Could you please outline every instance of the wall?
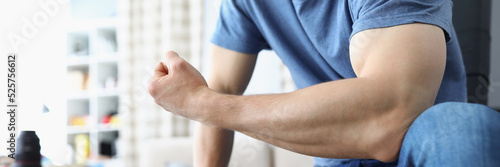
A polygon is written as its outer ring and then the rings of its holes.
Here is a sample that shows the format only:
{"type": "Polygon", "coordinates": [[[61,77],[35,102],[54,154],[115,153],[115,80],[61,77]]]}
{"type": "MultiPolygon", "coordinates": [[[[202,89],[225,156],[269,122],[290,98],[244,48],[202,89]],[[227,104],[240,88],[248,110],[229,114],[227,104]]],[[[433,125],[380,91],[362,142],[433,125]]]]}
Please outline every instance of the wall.
{"type": "MultiPolygon", "coordinates": [[[[35,1],[3,1],[0,5],[0,55],[2,58],[2,69],[6,69],[7,53],[13,52],[18,53],[18,62],[17,67],[18,75],[17,86],[18,113],[16,122],[18,126],[17,130],[18,134],[21,130],[36,130],[42,146],[41,150],[42,154],[57,162],[64,162],[66,156],[65,123],[64,114],[66,107],[64,102],[65,92],[65,81],[66,43],[66,36],[65,31],[69,14],[69,4],[57,2],[51,4],[35,1]],[[12,33],[17,35],[22,38],[27,40],[20,44],[18,49],[14,49],[7,35],[12,33]],[[42,104],[46,104],[50,111],[49,113],[42,114],[42,104]]],[[[2,139],[0,145],[0,154],[6,154],[5,144],[4,140],[7,132],[6,123],[4,119],[5,113],[2,113],[0,117],[0,139],[2,139]]],[[[3,82],[2,89],[4,95],[7,93],[5,82],[3,82]]],[[[6,96],[2,96],[2,102],[7,101],[6,96]]],[[[2,79],[5,79],[5,71],[2,71],[2,79]]]]}
{"type": "Polygon", "coordinates": [[[492,18],[491,27],[492,32],[491,49],[491,63],[490,68],[491,66],[490,77],[490,92],[488,105],[494,108],[500,109],[500,0],[492,0],[492,15],[491,20],[492,18]]]}

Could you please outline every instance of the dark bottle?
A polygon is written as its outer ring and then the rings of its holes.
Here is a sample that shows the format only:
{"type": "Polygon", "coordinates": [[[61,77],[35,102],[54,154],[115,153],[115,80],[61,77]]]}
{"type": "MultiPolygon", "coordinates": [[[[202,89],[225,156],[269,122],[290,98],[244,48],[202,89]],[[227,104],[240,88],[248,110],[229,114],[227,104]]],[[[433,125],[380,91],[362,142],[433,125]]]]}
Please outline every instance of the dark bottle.
{"type": "Polygon", "coordinates": [[[36,131],[21,131],[17,141],[15,159],[14,166],[12,167],[41,167],[41,158],[40,149],[41,149],[40,145],[40,141],[38,137],[35,132],[36,131]]]}

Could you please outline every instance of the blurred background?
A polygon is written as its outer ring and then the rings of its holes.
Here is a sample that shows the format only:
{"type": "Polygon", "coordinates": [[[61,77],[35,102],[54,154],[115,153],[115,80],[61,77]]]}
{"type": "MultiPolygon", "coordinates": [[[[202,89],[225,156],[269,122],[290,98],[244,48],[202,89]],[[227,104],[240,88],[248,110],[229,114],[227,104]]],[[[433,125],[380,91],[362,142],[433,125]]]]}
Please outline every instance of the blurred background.
{"type": "MultiPolygon", "coordinates": [[[[219,1],[185,0],[136,0],[130,1],[108,0],[41,0],[25,2],[1,2],[1,31],[0,52],[5,55],[11,52],[18,53],[18,92],[19,109],[17,122],[19,130],[35,130],[40,138],[42,148],[41,152],[57,164],[69,164],[93,166],[157,166],[161,164],[181,165],[190,163],[193,122],[165,111],[154,103],[147,91],[147,85],[154,67],[168,50],[174,50],[191,63],[207,77],[209,66],[207,54],[210,38],[218,16],[219,1]],[[184,142],[185,147],[177,149],[170,149],[177,142],[184,142]],[[169,161],[157,157],[170,157],[169,161]],[[171,156],[177,154],[177,158],[171,156]]],[[[294,86],[286,69],[272,52],[267,51],[260,57],[255,76],[246,94],[275,93],[294,90],[294,86]]],[[[7,132],[2,127],[0,136],[6,136],[7,132]]],[[[0,149],[0,155],[7,155],[6,149],[0,149]]],[[[1,125],[7,124],[2,114],[1,125]]]]}
{"type": "MultiPolygon", "coordinates": [[[[41,139],[42,153],[56,165],[95,166],[178,166],[190,166],[192,158],[192,139],[194,123],[184,118],[172,115],[156,105],[147,92],[147,85],[154,65],[161,60],[166,51],[173,50],[191,63],[207,78],[209,66],[209,41],[217,20],[220,1],[186,0],[42,0],[38,1],[0,1],[0,52],[6,60],[7,54],[13,52],[18,53],[18,96],[19,102],[18,129],[23,130],[35,130],[41,139]]],[[[295,154],[237,134],[232,160],[229,166],[311,166],[312,161],[311,157],[295,154]]],[[[500,1],[492,0],[491,18],[485,17],[492,23],[487,25],[491,30],[491,47],[488,60],[480,62],[491,72],[485,76],[489,81],[478,80],[474,88],[481,87],[488,89],[473,92],[472,101],[484,103],[498,110],[500,105],[500,1]]],[[[245,94],[279,93],[293,91],[295,87],[287,69],[272,51],[262,51],[259,56],[257,66],[249,86],[245,94]]],[[[0,136],[7,136],[6,128],[0,128],[0,136]]],[[[2,114],[1,125],[7,125],[6,120],[2,114]]],[[[0,149],[0,156],[8,154],[6,150],[0,149]]],[[[6,69],[6,63],[1,63],[2,69],[6,69]]],[[[4,95],[1,101],[7,101],[4,95]]],[[[4,142],[0,146],[4,148],[4,142]]]]}

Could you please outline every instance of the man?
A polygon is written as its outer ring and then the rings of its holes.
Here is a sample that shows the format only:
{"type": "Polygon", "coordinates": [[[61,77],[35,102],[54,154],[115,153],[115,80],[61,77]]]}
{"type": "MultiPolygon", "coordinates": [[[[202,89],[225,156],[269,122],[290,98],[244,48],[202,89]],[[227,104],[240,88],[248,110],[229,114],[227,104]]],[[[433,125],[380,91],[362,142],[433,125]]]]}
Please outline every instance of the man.
{"type": "Polygon", "coordinates": [[[173,52],[166,53],[166,62],[158,64],[148,90],[157,103],[170,112],[201,122],[196,134],[195,153],[195,166],[227,166],[231,154],[234,130],[285,149],[321,158],[315,158],[315,167],[356,165],[379,166],[500,166],[500,114],[482,105],[459,103],[466,101],[464,69],[456,35],[451,22],[452,1],[448,0],[247,0],[227,0],[222,2],[220,17],[212,42],[212,67],[208,85],[198,71],[173,52]],[[258,53],[263,49],[273,49],[288,67],[299,90],[291,93],[268,95],[240,96],[244,91],[251,77],[258,53]]]}

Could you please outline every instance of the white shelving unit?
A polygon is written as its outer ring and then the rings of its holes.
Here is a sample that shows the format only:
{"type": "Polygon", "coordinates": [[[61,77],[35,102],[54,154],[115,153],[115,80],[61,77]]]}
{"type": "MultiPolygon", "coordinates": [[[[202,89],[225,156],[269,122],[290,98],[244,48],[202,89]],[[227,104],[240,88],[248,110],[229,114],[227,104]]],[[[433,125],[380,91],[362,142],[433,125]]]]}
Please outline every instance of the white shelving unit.
{"type": "MultiPolygon", "coordinates": [[[[72,146],[74,151],[78,152],[79,143],[75,143],[75,136],[87,136],[89,140],[89,159],[101,159],[103,151],[102,144],[105,143],[109,146],[117,139],[119,128],[118,123],[102,123],[109,122],[109,115],[117,115],[120,97],[118,92],[119,80],[118,76],[120,58],[118,55],[117,40],[116,36],[117,32],[116,11],[116,2],[113,0],[71,0],[72,19],[67,30],[67,75],[68,79],[67,104],[67,138],[68,144],[72,146]],[[103,8],[102,5],[109,5],[103,8]],[[102,9],[101,14],[99,10],[102,9]]],[[[105,151],[109,152],[109,147],[105,151]]]]}

